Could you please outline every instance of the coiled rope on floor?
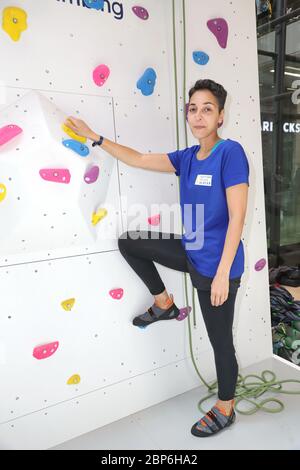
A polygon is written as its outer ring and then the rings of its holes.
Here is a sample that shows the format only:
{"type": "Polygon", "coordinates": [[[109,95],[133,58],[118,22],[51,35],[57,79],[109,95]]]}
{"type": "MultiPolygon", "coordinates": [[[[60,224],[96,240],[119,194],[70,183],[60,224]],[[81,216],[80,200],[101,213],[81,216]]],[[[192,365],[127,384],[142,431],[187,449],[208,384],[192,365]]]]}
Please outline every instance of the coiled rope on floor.
{"type": "MultiPolygon", "coordinates": [[[[257,401],[264,393],[269,392],[288,394],[300,394],[300,390],[286,390],[282,388],[282,384],[287,383],[300,383],[300,380],[291,379],[283,380],[277,380],[275,373],[269,370],[263,370],[260,376],[255,374],[249,374],[244,377],[239,373],[235,393],[235,410],[239,413],[245,415],[250,415],[255,413],[260,410],[270,413],[276,413],[280,412],[284,409],[284,405],[282,401],[276,398],[267,398],[257,401]],[[241,410],[238,406],[243,400],[253,406],[246,410],[241,410]],[[269,407],[265,405],[271,403],[278,405],[269,407]],[[248,379],[256,379],[250,381],[248,379]]],[[[209,393],[199,401],[198,408],[204,415],[207,410],[202,409],[202,404],[218,393],[216,381],[209,385],[199,372],[193,353],[193,347],[190,315],[188,315],[189,344],[192,361],[197,374],[204,385],[206,386],[209,393]]],[[[180,148],[179,140],[178,95],[177,63],[176,33],[175,20],[175,0],[172,0],[173,38],[173,47],[175,86],[176,114],[176,129],[177,149],[180,148]]],[[[185,146],[188,147],[186,115],[185,109],[186,87],[186,17],[185,0],[182,0],[183,20],[183,59],[184,65],[183,82],[182,113],[184,120],[185,142],[185,146]]],[[[192,290],[193,316],[193,325],[196,329],[195,290],[193,286],[192,290]]],[[[189,304],[187,282],[187,273],[184,273],[186,306],[190,305],[189,304]]],[[[180,200],[180,178],[179,176],[178,194],[180,200]]],[[[181,226],[181,233],[183,236],[183,226],[181,226]]]]}

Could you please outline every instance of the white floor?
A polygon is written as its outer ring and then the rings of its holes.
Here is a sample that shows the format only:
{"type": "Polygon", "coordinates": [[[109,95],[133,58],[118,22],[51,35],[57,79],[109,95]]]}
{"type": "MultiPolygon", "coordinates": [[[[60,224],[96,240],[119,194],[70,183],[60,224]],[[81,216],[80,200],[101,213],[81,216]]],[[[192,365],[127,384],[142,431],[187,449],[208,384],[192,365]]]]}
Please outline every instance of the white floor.
{"type": "MultiPolygon", "coordinates": [[[[261,411],[249,416],[242,415],[237,413],[236,423],[229,428],[212,437],[203,439],[195,437],[190,433],[190,428],[201,416],[197,406],[199,399],[206,394],[206,388],[200,387],[120,420],[57,446],[52,450],[136,450],[141,449],[145,450],[218,449],[279,449],[300,450],[300,395],[293,395],[265,393],[260,399],[277,396],[283,402],[285,407],[282,412],[273,414],[261,411]]],[[[240,371],[242,375],[253,373],[260,375],[265,368],[274,371],[278,380],[295,379],[300,380],[300,368],[284,360],[274,357],[240,371]]],[[[300,384],[282,384],[285,389],[300,391],[300,384]]],[[[205,404],[207,410],[214,404],[214,400],[205,404]]]]}

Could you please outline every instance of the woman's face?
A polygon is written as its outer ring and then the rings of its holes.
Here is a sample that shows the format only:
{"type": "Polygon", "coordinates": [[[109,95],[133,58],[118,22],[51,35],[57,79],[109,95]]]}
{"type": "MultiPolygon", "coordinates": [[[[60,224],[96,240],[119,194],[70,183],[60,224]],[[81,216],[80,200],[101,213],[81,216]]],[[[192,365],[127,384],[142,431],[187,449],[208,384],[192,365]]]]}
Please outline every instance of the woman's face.
{"type": "Polygon", "coordinates": [[[187,117],[190,128],[195,138],[200,139],[204,138],[217,131],[219,126],[218,124],[223,122],[224,116],[224,108],[220,113],[218,102],[215,96],[208,90],[197,90],[192,96],[189,103],[187,117]]]}

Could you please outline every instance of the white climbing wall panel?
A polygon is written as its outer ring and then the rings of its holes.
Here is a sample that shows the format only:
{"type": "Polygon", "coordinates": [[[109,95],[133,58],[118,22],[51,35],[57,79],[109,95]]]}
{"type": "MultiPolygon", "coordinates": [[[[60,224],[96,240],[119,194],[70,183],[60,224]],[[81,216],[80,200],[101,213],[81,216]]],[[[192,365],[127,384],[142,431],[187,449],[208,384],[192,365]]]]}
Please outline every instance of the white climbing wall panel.
{"type": "MultiPolygon", "coordinates": [[[[142,170],[124,164],[87,142],[90,154],[84,158],[62,144],[69,137],[60,128],[65,116],[73,115],[85,120],[95,132],[144,153],[176,150],[176,120],[173,42],[172,1],[143,0],[140,4],[150,13],[144,21],[131,10],[137,3],[133,0],[105,1],[104,11],[88,9],[80,1],[43,0],[43,9],[34,0],[0,1],[0,15],[11,5],[27,12],[27,28],[15,42],[2,27],[0,31],[0,54],[2,66],[0,80],[0,129],[10,124],[19,125],[23,132],[0,147],[0,182],[7,192],[0,202],[0,370],[2,386],[0,392],[0,449],[45,449],[196,387],[200,383],[190,358],[187,321],[160,322],[145,330],[133,327],[131,318],[147,309],[154,302],[146,287],[130,268],[118,251],[117,238],[125,230],[135,228],[182,232],[177,216],[173,225],[160,205],[172,206],[178,217],[178,182],[176,175],[142,170]],[[68,185],[46,181],[39,176],[40,168],[55,168],[70,170],[71,180],[68,185]],[[154,92],[144,96],[136,84],[149,67],[156,72],[154,92]],[[104,85],[99,87],[93,80],[93,70],[104,63],[111,71],[104,85]],[[34,348],[54,343],[56,347],[51,355],[40,360],[33,356],[34,348]],[[83,177],[92,164],[100,167],[100,176],[96,183],[86,184],[83,177]],[[95,226],[90,225],[92,212],[100,207],[107,210],[107,215],[95,226]],[[151,225],[148,218],[161,214],[160,225],[151,225]],[[75,375],[80,375],[80,383],[66,384],[75,375]],[[113,297],[122,288],[123,297],[113,297]]],[[[186,1],[186,94],[183,98],[183,21],[181,0],[175,0],[175,13],[179,105],[180,149],[185,147],[183,110],[189,88],[200,78],[210,78],[223,84],[228,93],[222,137],[238,140],[244,147],[250,163],[250,192],[248,213],[244,231],[245,271],[237,297],[234,329],[238,362],[241,367],[262,360],[272,354],[267,265],[256,263],[266,257],[266,249],[255,15],[254,0],[212,1],[186,1]],[[224,17],[229,27],[227,48],[222,48],[206,25],[207,20],[224,17]],[[205,66],[193,61],[193,51],[204,51],[210,58],[205,66]]],[[[196,327],[192,326],[194,352],[199,369],[208,381],[215,379],[214,359],[196,297],[196,327]]],[[[169,292],[173,293],[179,306],[185,307],[183,274],[156,264],[169,292]]],[[[188,146],[197,144],[188,129],[188,146]]],[[[189,306],[193,304],[188,275],[189,306]]]]}
{"type": "Polygon", "coordinates": [[[5,265],[54,257],[86,253],[98,249],[106,250],[114,246],[113,235],[119,223],[118,171],[114,160],[100,149],[95,149],[87,142],[90,154],[84,158],[61,144],[71,139],[61,128],[62,123],[68,114],[77,115],[89,122],[103,122],[104,131],[109,139],[114,139],[114,124],[111,98],[105,97],[36,90],[32,91],[7,87],[6,94],[8,106],[2,105],[0,109],[0,125],[13,122],[17,122],[23,132],[0,148],[1,162],[1,176],[7,190],[5,204],[0,205],[1,220],[5,220],[6,229],[1,232],[0,264],[5,265]],[[41,179],[39,171],[43,168],[68,168],[71,176],[70,184],[61,184],[41,179]],[[96,184],[86,184],[84,178],[86,171],[96,166],[101,170],[96,184]],[[91,225],[92,213],[99,207],[107,208],[107,215],[98,225],[91,225]],[[48,123],[49,119],[52,120],[52,134],[48,123]],[[108,210],[109,204],[114,210],[108,210]]]}
{"type": "MultiPolygon", "coordinates": [[[[106,200],[108,187],[114,162],[109,156],[102,155],[95,150],[90,151],[87,145],[66,137],[61,127],[66,117],[64,113],[41,94],[31,91],[17,102],[17,107],[14,103],[4,110],[2,120],[8,122],[17,122],[23,132],[2,147],[1,158],[1,176],[6,182],[7,192],[6,201],[0,207],[1,220],[5,220],[5,230],[1,230],[0,241],[1,256],[29,254],[36,252],[45,253],[58,248],[64,250],[77,244],[95,244],[99,225],[92,224],[92,214],[97,211],[98,206],[106,200]],[[95,177],[85,180],[93,169],[96,169],[95,177]],[[80,154],[67,147],[73,144],[80,154]]],[[[108,99],[96,98],[102,113],[102,120],[106,115],[112,131],[112,114],[108,104],[108,99]]]]}

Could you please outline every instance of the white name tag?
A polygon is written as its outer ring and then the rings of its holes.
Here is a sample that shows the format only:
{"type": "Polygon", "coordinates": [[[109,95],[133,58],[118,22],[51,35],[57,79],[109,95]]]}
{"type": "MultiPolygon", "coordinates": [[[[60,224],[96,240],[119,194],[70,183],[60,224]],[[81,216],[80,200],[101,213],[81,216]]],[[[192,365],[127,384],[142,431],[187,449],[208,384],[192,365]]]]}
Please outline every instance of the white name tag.
{"type": "Polygon", "coordinates": [[[195,185],[212,186],[212,175],[204,175],[198,174],[195,181],[195,185]]]}

